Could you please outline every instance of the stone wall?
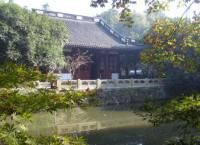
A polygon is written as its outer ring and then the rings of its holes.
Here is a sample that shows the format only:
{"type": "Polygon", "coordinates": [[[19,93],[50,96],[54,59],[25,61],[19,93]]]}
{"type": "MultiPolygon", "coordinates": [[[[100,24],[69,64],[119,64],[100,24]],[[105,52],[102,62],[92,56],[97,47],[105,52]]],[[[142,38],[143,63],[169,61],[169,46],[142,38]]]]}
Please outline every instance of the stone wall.
{"type": "Polygon", "coordinates": [[[133,88],[115,89],[110,89],[98,90],[97,92],[97,96],[100,101],[102,105],[110,105],[127,104],[131,104],[139,102],[143,102],[147,100],[158,100],[167,99],[166,95],[164,91],[163,87],[158,87],[154,88],[133,88]]]}

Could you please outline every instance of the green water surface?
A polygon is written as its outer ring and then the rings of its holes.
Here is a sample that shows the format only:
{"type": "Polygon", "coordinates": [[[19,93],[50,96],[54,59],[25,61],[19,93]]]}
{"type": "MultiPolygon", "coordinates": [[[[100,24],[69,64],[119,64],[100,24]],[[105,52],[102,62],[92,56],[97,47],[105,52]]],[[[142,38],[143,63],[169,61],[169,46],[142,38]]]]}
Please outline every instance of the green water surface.
{"type": "Polygon", "coordinates": [[[93,121],[100,123],[105,128],[101,130],[89,131],[78,135],[83,135],[86,139],[87,143],[91,145],[162,145],[165,140],[176,134],[173,125],[165,125],[157,127],[154,127],[140,116],[139,117],[138,112],[133,111],[133,109],[129,107],[119,106],[112,106],[110,107],[90,107],[86,109],[78,108],[71,109],[67,110],[61,110],[55,113],[51,114],[43,113],[39,113],[34,115],[32,124],[29,127],[32,133],[39,135],[44,134],[55,133],[56,125],[68,125],[76,123],[83,123],[93,121]]]}

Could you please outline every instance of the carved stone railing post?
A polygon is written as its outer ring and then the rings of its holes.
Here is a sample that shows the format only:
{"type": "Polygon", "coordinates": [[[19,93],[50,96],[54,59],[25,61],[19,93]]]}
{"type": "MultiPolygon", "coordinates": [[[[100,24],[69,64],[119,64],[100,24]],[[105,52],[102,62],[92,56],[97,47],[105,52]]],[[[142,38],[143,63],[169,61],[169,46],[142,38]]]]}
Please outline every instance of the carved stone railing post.
{"type": "Polygon", "coordinates": [[[96,81],[96,87],[98,90],[101,86],[101,81],[102,80],[98,79],[96,81]]]}
{"type": "Polygon", "coordinates": [[[82,86],[81,81],[79,78],[77,81],[77,88],[78,90],[81,89],[81,84],[82,86]]]}
{"type": "Polygon", "coordinates": [[[59,91],[63,90],[62,89],[62,81],[61,80],[57,80],[56,84],[58,92],[59,91]]]}

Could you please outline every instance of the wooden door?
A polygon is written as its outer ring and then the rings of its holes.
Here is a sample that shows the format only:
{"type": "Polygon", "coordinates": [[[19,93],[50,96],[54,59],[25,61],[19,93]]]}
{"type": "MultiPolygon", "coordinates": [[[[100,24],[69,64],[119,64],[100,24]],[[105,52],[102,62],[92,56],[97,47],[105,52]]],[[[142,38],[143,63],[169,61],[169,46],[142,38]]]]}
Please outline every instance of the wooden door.
{"type": "Polygon", "coordinates": [[[81,66],[76,72],[75,75],[75,79],[88,80],[92,79],[91,78],[91,66],[89,65],[83,65],[85,66],[81,66]]]}

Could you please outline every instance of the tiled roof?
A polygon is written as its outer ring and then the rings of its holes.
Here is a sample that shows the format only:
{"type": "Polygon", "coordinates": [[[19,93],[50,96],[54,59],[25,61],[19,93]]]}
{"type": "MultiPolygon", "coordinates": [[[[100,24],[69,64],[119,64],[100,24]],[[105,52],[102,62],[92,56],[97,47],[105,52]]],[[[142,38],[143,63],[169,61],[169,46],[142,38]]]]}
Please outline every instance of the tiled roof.
{"type": "MultiPolygon", "coordinates": [[[[69,40],[67,44],[65,45],[69,46],[82,48],[81,47],[87,48],[104,49],[140,49],[144,48],[144,45],[136,45],[135,42],[130,39],[124,37],[108,26],[103,20],[90,17],[71,15],[73,14],[68,14],[56,12],[46,11],[39,10],[41,12],[48,14],[50,16],[55,18],[64,20],[68,29],[69,33],[69,40]]],[[[38,11],[38,10],[34,10],[34,11],[38,11]]]]}
{"type": "Polygon", "coordinates": [[[131,47],[128,45],[124,44],[115,38],[110,34],[97,22],[90,22],[74,20],[65,20],[66,24],[68,28],[69,34],[69,41],[68,45],[75,46],[83,46],[91,48],[93,47],[96,48],[118,48],[131,47]]]}

